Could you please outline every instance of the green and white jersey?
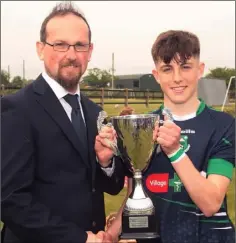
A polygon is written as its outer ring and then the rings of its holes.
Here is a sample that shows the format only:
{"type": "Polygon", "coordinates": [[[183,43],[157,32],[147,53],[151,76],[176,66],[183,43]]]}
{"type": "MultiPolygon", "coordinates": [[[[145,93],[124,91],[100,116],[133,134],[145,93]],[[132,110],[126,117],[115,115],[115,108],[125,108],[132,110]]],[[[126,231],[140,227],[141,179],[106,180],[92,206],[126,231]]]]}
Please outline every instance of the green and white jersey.
{"type": "MultiPolygon", "coordinates": [[[[155,205],[157,221],[159,222],[159,229],[162,243],[229,243],[234,242],[234,237],[235,233],[233,225],[228,216],[227,210],[226,197],[221,208],[213,217],[205,217],[204,215],[191,199],[183,184],[176,173],[167,156],[158,147],[155,153],[148,168],[145,172],[143,178],[143,182],[145,189],[155,205]]],[[[232,179],[233,169],[235,161],[235,119],[231,116],[225,113],[214,110],[205,105],[202,100],[198,111],[190,117],[180,120],[174,116],[174,121],[181,129],[181,139],[180,143],[196,168],[202,176],[206,177],[211,174],[217,174],[232,179]]],[[[161,114],[161,107],[159,110],[152,112],[156,114],[161,114]]]]}

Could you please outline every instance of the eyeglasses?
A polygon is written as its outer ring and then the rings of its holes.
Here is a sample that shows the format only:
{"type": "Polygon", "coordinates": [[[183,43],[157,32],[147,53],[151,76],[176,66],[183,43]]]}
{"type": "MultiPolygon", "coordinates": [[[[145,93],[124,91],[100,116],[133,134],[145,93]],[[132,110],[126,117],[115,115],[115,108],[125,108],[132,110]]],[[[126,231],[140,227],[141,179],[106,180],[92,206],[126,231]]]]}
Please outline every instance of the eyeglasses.
{"type": "Polygon", "coordinates": [[[90,44],[84,44],[78,43],[74,45],[72,45],[65,43],[57,43],[51,44],[45,41],[44,43],[48,45],[53,47],[54,51],[65,52],[67,52],[69,50],[70,46],[74,47],[74,50],[77,52],[87,52],[89,50],[90,44]]]}

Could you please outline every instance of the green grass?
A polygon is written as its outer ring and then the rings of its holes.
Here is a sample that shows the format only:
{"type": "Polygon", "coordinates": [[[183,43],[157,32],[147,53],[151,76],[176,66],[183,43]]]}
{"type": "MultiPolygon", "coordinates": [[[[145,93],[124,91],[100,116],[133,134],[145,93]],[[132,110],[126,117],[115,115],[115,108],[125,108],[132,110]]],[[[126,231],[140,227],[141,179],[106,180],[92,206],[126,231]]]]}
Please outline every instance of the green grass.
{"type": "MultiPolygon", "coordinates": [[[[153,101],[160,103],[158,104],[149,104],[148,108],[145,104],[129,104],[130,107],[134,108],[136,114],[146,113],[155,110],[159,108],[162,102],[162,99],[157,99],[153,101]]],[[[122,102],[125,100],[123,99],[114,99],[114,103],[115,104],[106,104],[106,101],[108,101],[108,100],[105,100],[105,103],[103,108],[108,114],[108,116],[114,116],[119,114],[121,110],[125,107],[124,104],[120,104],[116,105],[116,102],[122,102]]],[[[235,103],[233,103],[233,104],[225,106],[224,111],[231,114],[233,116],[235,116],[235,103]]],[[[220,111],[221,110],[221,106],[214,106],[213,108],[220,111]]],[[[98,101],[98,99],[92,99],[94,102],[98,101]]],[[[113,103],[113,100],[109,98],[109,103],[111,100],[113,103]]],[[[139,100],[140,102],[144,102],[144,100],[139,100]]],[[[129,99],[130,101],[133,99],[129,99]]]]}
{"type": "Polygon", "coordinates": [[[227,193],[227,202],[228,210],[230,218],[234,224],[235,225],[236,225],[235,216],[235,203],[236,203],[235,199],[235,195],[236,185],[235,187],[236,179],[236,169],[234,169],[234,173],[233,180],[231,182],[229,189],[227,193]]]}
{"type": "Polygon", "coordinates": [[[116,212],[118,211],[124,200],[127,192],[127,189],[125,188],[123,188],[121,192],[118,195],[114,196],[110,195],[106,193],[104,193],[105,199],[105,211],[107,216],[111,213],[116,212]]]}
{"type": "MultiPolygon", "coordinates": [[[[104,103],[108,102],[112,102],[112,103],[116,104],[116,102],[124,102],[125,98],[110,98],[108,99],[104,99],[104,103]]],[[[142,98],[138,99],[130,98],[128,99],[128,103],[136,102],[141,103],[146,102],[146,99],[140,99],[142,98]]],[[[161,98],[156,98],[154,99],[150,98],[149,101],[150,103],[154,102],[159,103],[161,103],[163,99],[161,98]]],[[[99,98],[93,98],[92,100],[95,102],[99,102],[102,100],[99,98]]]]}
{"type": "MultiPolygon", "coordinates": [[[[158,109],[160,106],[160,104],[150,104],[147,108],[145,104],[134,104],[132,105],[128,105],[134,109],[136,114],[145,113],[158,109]]],[[[120,105],[117,107],[114,105],[110,105],[106,104],[104,105],[104,109],[108,114],[108,116],[114,116],[119,114],[120,112],[124,107],[124,105],[120,105]]]]}

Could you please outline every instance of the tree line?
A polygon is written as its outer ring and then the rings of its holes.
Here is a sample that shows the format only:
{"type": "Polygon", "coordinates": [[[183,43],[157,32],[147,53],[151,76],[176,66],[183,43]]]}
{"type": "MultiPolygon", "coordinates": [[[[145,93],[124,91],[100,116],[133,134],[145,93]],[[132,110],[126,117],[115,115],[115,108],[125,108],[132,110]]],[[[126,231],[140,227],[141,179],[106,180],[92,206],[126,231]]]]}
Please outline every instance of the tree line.
{"type": "MultiPolygon", "coordinates": [[[[81,88],[86,88],[90,87],[95,88],[107,88],[111,87],[111,83],[112,77],[111,70],[107,70],[96,68],[92,68],[94,69],[88,69],[87,75],[82,78],[82,81],[81,88]]],[[[8,72],[4,70],[1,70],[1,84],[2,84],[6,87],[12,86],[13,87],[22,87],[26,85],[31,82],[32,82],[33,79],[24,79],[20,76],[16,76],[12,78],[10,76],[8,72]]],[[[227,86],[230,79],[230,77],[235,76],[236,72],[234,68],[221,67],[217,67],[217,68],[212,69],[211,68],[209,73],[204,77],[208,78],[211,78],[222,79],[226,81],[227,86]]],[[[231,84],[230,90],[235,90],[235,80],[231,84]]],[[[119,78],[116,76],[113,76],[114,81],[115,80],[119,78]]]]}
{"type": "Polygon", "coordinates": [[[11,78],[10,74],[6,71],[5,70],[1,70],[1,85],[4,85],[6,87],[22,87],[33,81],[34,80],[28,79],[30,80],[24,79],[20,76],[15,76],[11,78]]]}

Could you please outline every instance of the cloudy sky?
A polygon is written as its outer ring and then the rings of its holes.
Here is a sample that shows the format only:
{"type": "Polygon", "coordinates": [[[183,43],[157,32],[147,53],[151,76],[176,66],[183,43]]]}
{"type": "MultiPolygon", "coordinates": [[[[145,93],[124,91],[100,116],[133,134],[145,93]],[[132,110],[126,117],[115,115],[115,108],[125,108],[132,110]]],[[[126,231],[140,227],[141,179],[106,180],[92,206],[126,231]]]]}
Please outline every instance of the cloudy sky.
{"type": "MultiPolygon", "coordinates": [[[[235,67],[235,1],[172,1],[116,1],[112,2],[98,1],[73,1],[83,12],[87,18],[92,30],[92,40],[94,44],[94,50],[91,62],[89,64],[89,68],[97,67],[103,69],[109,69],[112,65],[112,54],[114,51],[115,59],[115,74],[150,73],[153,67],[153,64],[150,52],[152,44],[159,33],[170,29],[181,29],[191,31],[198,35],[201,43],[201,58],[206,64],[206,74],[210,68],[221,67],[235,67]]],[[[39,32],[41,24],[44,19],[58,1],[1,1],[1,68],[6,70],[10,67],[11,76],[19,75],[23,76],[22,66],[25,59],[26,78],[31,79],[35,78],[43,70],[43,66],[36,53],[35,44],[39,37],[39,32]]]]}

